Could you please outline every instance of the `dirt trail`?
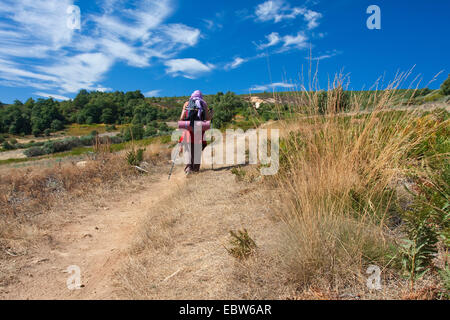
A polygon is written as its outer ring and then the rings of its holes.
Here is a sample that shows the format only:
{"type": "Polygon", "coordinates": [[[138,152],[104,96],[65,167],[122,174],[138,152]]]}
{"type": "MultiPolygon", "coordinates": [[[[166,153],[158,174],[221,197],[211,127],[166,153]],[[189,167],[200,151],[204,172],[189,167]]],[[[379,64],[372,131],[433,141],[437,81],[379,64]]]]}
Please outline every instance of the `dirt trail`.
{"type": "Polygon", "coordinates": [[[267,201],[271,201],[268,193],[260,184],[239,182],[231,171],[233,167],[214,165],[214,171],[208,166],[203,166],[200,173],[185,178],[181,165],[176,168],[170,180],[167,179],[168,167],[147,177],[154,182],[146,182],[144,188],[133,193],[129,191],[113,199],[109,195],[98,200],[103,206],[82,203],[70,209],[74,214],[67,223],[60,224],[48,231],[51,245],[38,246],[32,254],[16,258],[22,259],[14,269],[17,278],[2,291],[0,286],[0,299],[137,299],[227,299],[276,298],[285,294],[285,287],[278,291],[269,285],[270,274],[261,269],[255,275],[229,255],[224,247],[229,242],[231,230],[247,228],[258,245],[258,266],[269,256],[264,252],[274,246],[274,222],[267,201]],[[70,275],[66,270],[73,265],[80,267],[82,288],[78,290],[68,290],[66,282],[70,275]]]}
{"type": "Polygon", "coordinates": [[[152,207],[175,191],[186,181],[182,172],[178,170],[169,181],[165,172],[160,174],[157,180],[131,196],[120,195],[115,199],[109,199],[108,207],[100,208],[80,209],[80,214],[75,216],[58,230],[49,230],[49,235],[55,244],[48,250],[41,248],[31,257],[26,257],[26,264],[17,271],[18,282],[6,288],[5,292],[0,292],[0,299],[107,299],[113,297],[114,285],[112,280],[124,257],[140,225],[140,221],[150,212],[152,207]],[[66,282],[70,275],[66,270],[71,265],[79,266],[81,270],[81,281],[83,286],[81,290],[68,290],[66,282]]]}
{"type": "Polygon", "coordinates": [[[277,240],[276,234],[278,223],[269,204],[277,203],[276,197],[260,183],[241,181],[230,171],[235,167],[225,166],[215,166],[213,170],[205,166],[200,173],[189,177],[186,184],[147,218],[136,238],[136,244],[125,261],[125,266],[117,276],[122,289],[118,294],[120,298],[145,299],[272,299],[287,295],[288,286],[273,286],[283,278],[273,271],[273,266],[277,264],[272,253],[277,240]],[[230,255],[225,248],[230,248],[230,232],[246,228],[258,247],[254,255],[244,261],[239,260],[230,255]]]}

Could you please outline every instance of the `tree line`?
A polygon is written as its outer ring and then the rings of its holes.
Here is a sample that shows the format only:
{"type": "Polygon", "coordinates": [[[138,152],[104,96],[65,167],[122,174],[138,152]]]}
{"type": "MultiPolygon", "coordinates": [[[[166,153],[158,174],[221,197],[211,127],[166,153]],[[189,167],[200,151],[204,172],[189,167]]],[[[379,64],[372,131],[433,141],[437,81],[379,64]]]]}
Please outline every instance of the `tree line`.
{"type": "Polygon", "coordinates": [[[73,100],[59,102],[51,98],[46,99],[42,98],[35,100],[31,98],[24,103],[18,100],[9,105],[0,104],[0,133],[6,133],[18,135],[25,134],[33,134],[37,136],[45,133],[63,130],[65,125],[74,123],[83,124],[96,124],[100,123],[111,124],[118,124],[137,123],[146,124],[155,120],[175,120],[181,112],[182,100],[175,98],[146,98],[139,90],[125,93],[119,91],[107,93],[103,92],[81,90],[73,100]]]}
{"type": "MultiPolygon", "coordinates": [[[[112,125],[112,124],[155,125],[155,121],[174,121],[178,120],[184,103],[189,97],[157,97],[147,98],[138,90],[124,93],[120,91],[104,93],[106,92],[81,90],[74,99],[60,102],[50,98],[29,99],[24,103],[18,100],[9,105],[0,104],[0,133],[5,133],[17,135],[27,135],[32,134],[37,136],[64,129],[65,125],[74,123],[83,124],[97,124],[102,123],[112,125]]],[[[220,92],[215,95],[205,96],[205,100],[213,107],[215,114],[214,123],[215,127],[221,127],[230,122],[236,113],[249,106],[243,99],[231,92],[224,93],[220,92]]]]}

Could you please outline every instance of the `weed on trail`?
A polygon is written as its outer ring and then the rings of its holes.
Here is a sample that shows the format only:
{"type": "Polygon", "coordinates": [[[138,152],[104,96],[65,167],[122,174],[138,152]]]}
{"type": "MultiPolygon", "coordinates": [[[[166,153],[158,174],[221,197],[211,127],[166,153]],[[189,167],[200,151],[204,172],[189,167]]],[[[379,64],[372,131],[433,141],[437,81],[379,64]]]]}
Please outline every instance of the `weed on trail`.
{"type": "Polygon", "coordinates": [[[226,249],[229,254],[238,259],[242,259],[246,258],[254,252],[257,247],[255,242],[249,235],[247,229],[239,230],[238,229],[237,233],[231,230],[230,232],[231,238],[229,242],[232,247],[226,249]]]}
{"type": "Polygon", "coordinates": [[[145,149],[140,149],[142,148],[134,149],[133,147],[133,149],[127,152],[126,157],[128,164],[132,166],[139,166],[140,164],[143,160],[143,156],[145,149]]]}

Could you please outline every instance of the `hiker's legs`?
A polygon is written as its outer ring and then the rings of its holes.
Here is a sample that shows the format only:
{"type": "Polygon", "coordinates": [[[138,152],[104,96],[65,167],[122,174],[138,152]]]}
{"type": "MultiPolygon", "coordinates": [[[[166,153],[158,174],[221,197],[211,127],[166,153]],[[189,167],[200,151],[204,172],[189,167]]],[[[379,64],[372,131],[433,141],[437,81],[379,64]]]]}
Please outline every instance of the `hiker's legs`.
{"type": "Polygon", "coordinates": [[[191,157],[192,169],[194,172],[198,172],[200,168],[201,154],[201,150],[199,147],[199,145],[192,142],[191,145],[191,157]]]}
{"type": "Polygon", "coordinates": [[[193,162],[192,169],[194,172],[198,172],[200,170],[201,160],[202,151],[204,150],[207,144],[206,143],[202,143],[202,145],[196,144],[194,148],[196,148],[196,151],[198,158],[193,160],[197,160],[193,162]]]}
{"type": "Polygon", "coordinates": [[[193,154],[191,151],[191,144],[189,143],[184,143],[183,146],[183,152],[184,162],[186,165],[184,170],[185,172],[189,172],[192,171],[192,164],[191,155],[193,154]]]}

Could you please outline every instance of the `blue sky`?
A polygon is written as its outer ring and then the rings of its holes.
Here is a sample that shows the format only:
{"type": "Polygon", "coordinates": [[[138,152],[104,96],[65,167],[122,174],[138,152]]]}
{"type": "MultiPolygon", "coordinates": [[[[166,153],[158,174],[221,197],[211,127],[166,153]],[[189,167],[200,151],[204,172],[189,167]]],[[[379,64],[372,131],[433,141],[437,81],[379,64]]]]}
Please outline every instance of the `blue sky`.
{"type": "Polygon", "coordinates": [[[147,96],[164,96],[187,95],[197,88],[208,94],[229,90],[240,94],[268,90],[292,90],[293,86],[299,87],[308,76],[309,57],[311,52],[315,69],[318,62],[319,87],[325,88],[336,73],[341,71],[348,76],[350,89],[368,89],[381,77],[386,85],[398,71],[406,71],[415,66],[412,73],[402,86],[407,88],[415,78],[414,87],[420,79],[420,87],[426,86],[435,75],[443,71],[428,87],[437,88],[450,71],[449,54],[450,4],[448,0],[421,1],[415,0],[370,0],[328,0],[290,1],[286,0],[206,1],[157,0],[124,1],[110,0],[83,1],[63,0],[2,0],[0,4],[0,101],[11,104],[14,100],[52,96],[59,99],[73,98],[80,89],[111,91],[141,90],[147,96]],[[381,8],[381,30],[370,30],[366,27],[367,7],[374,4],[381,8]],[[71,4],[80,7],[80,29],[71,29],[66,25],[70,15],[66,10],[71,4]]]}

